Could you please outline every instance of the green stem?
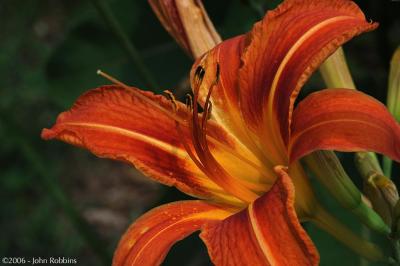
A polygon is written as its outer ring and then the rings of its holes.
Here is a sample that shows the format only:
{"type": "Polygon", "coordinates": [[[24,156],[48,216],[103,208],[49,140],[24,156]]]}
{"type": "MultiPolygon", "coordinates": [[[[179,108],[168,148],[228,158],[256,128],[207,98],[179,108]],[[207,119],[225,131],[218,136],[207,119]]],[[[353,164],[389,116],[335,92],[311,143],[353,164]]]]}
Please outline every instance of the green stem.
{"type": "MultiPolygon", "coordinates": [[[[361,229],[361,237],[365,239],[371,239],[371,237],[370,230],[364,226],[362,226],[361,229]]],[[[360,266],[369,266],[371,264],[370,261],[362,257],[360,257],[360,266]]]]}
{"type": "Polygon", "coordinates": [[[145,65],[137,49],[134,45],[129,39],[107,4],[104,0],[92,0],[93,5],[95,6],[97,10],[103,18],[107,23],[116,37],[119,41],[130,57],[136,68],[139,74],[142,78],[145,83],[149,88],[154,90],[159,88],[155,80],[145,65]]]}
{"type": "Polygon", "coordinates": [[[392,248],[392,252],[395,260],[397,263],[398,266],[400,263],[400,244],[398,240],[399,239],[391,239],[392,248]]]}
{"type": "Polygon", "coordinates": [[[42,159],[40,153],[36,151],[33,145],[26,140],[28,139],[20,134],[21,130],[14,126],[12,122],[8,123],[8,119],[0,119],[5,122],[9,137],[9,141],[13,141],[17,147],[18,147],[28,164],[38,176],[39,180],[49,193],[49,194],[62,209],[79,234],[89,246],[102,263],[104,265],[110,265],[111,260],[111,256],[102,241],[98,237],[91,227],[82,217],[76,209],[55,180],[54,176],[49,172],[49,168],[47,167],[44,159],[42,159]]]}
{"type": "Polygon", "coordinates": [[[363,178],[367,178],[372,172],[383,175],[383,171],[380,165],[375,153],[371,152],[359,152],[355,154],[356,165],[358,170],[363,178]]]}
{"type": "Polygon", "coordinates": [[[370,208],[363,203],[361,193],[352,181],[345,171],[335,153],[331,151],[317,151],[303,158],[303,161],[314,174],[315,178],[324,186],[339,203],[343,207],[351,212],[363,223],[370,228],[386,235],[390,233],[389,228],[375,211],[370,208]]]}
{"type": "Polygon", "coordinates": [[[384,256],[382,252],[379,247],[372,243],[359,237],[341,223],[335,218],[323,209],[324,208],[319,207],[317,211],[315,216],[311,218],[311,222],[334,237],[348,247],[361,256],[371,261],[375,262],[384,260],[384,256]]]}
{"type": "Polygon", "coordinates": [[[343,88],[356,89],[356,88],[349,70],[344,54],[342,47],[339,47],[336,52],[329,57],[320,67],[320,72],[326,84],[329,88],[343,88]]]}
{"type": "Polygon", "coordinates": [[[392,172],[392,168],[393,162],[389,157],[385,156],[383,156],[383,172],[386,177],[391,178],[392,172]]]}
{"type": "Polygon", "coordinates": [[[395,206],[396,208],[399,198],[399,196],[395,185],[388,177],[384,176],[375,158],[373,153],[358,153],[356,156],[356,166],[360,174],[364,181],[364,192],[369,199],[375,211],[380,215],[387,225],[392,227],[392,236],[397,226],[397,216],[395,206]]]}

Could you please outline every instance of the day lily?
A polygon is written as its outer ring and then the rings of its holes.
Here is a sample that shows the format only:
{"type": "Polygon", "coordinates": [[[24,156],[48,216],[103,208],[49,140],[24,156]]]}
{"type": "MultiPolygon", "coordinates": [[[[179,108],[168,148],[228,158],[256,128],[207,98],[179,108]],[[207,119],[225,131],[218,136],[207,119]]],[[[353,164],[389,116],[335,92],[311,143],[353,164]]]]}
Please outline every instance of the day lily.
{"type": "MultiPolygon", "coordinates": [[[[132,224],[120,241],[114,256],[113,265],[152,265],[161,263],[173,244],[195,231],[201,230],[200,236],[206,245],[212,261],[217,265],[317,265],[319,261],[318,252],[300,224],[298,219],[319,221],[321,227],[330,228],[326,213],[320,216],[322,210],[315,198],[306,176],[298,159],[316,150],[360,151],[370,150],[384,154],[400,162],[399,126],[384,106],[373,98],[357,91],[346,89],[328,89],[309,95],[294,108],[294,104],[299,91],[313,71],[342,44],[360,33],[374,29],[378,25],[367,22],[363,14],[353,2],[345,0],[288,0],[266,15],[249,33],[224,41],[196,61],[190,73],[194,99],[186,106],[174,99],[170,92],[168,98],[125,85],[102,73],[116,84],[93,89],[81,96],[70,110],[61,114],[52,128],[42,130],[43,139],[55,138],[89,150],[98,156],[124,161],[131,164],[151,178],[200,199],[170,203],[151,210],[132,224]],[[200,115],[197,101],[205,111],[200,115]]],[[[381,254],[370,254],[374,259],[381,254]]]]}

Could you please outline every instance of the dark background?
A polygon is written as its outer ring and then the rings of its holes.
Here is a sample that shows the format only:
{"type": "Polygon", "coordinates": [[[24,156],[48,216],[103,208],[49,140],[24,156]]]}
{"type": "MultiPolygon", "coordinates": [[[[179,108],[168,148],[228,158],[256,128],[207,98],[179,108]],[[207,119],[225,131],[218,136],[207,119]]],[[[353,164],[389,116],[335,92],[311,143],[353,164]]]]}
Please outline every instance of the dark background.
{"type": "MultiPolygon", "coordinates": [[[[145,83],[128,55],[91,1],[65,0],[0,0],[0,161],[0,256],[42,257],[57,256],[77,259],[79,265],[95,265],[108,264],[119,238],[130,223],[147,210],[162,203],[187,198],[173,188],[162,187],[146,178],[131,168],[120,163],[96,158],[87,152],[57,141],[47,142],[40,139],[41,128],[52,126],[58,113],[70,107],[78,96],[89,89],[109,82],[96,75],[96,69],[102,69],[128,84],[146,89],[145,83]]],[[[137,48],[144,63],[160,86],[158,92],[168,89],[180,96],[189,91],[186,81],[192,62],[179,48],[161,26],[145,0],[108,0],[108,4],[132,42],[137,48]]],[[[344,47],[357,87],[384,102],[386,97],[388,68],[391,55],[400,43],[400,2],[387,0],[358,1],[367,18],[380,22],[380,27],[375,31],[356,38],[344,47]]],[[[223,39],[248,31],[253,23],[260,18],[260,9],[272,9],[279,1],[260,0],[254,1],[203,1],[223,39]]],[[[326,234],[307,224],[307,229],[319,248],[323,265],[369,265],[326,234]]],[[[206,265],[210,263],[200,240],[194,235],[173,248],[166,261],[165,265],[206,265]]],[[[316,184],[320,198],[347,224],[364,236],[369,234],[356,219],[339,208],[326,192],[316,184]]],[[[324,86],[317,72],[303,91],[303,96],[324,86]]],[[[352,165],[352,155],[342,155],[343,161],[355,182],[361,183],[352,165]]]]}

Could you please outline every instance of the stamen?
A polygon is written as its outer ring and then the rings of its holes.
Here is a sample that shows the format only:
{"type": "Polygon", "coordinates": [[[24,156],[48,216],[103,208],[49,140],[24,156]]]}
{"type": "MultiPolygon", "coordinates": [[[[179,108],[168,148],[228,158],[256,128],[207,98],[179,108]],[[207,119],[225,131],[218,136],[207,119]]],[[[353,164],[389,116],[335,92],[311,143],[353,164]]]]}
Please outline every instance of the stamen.
{"type": "Polygon", "coordinates": [[[101,70],[97,70],[97,74],[105,78],[115,84],[120,86],[134,94],[135,96],[154,107],[161,111],[161,112],[169,117],[173,120],[177,121],[181,123],[183,122],[183,120],[175,115],[170,113],[172,112],[168,110],[161,106],[159,103],[155,102],[149,98],[137,92],[137,91],[118,80],[111,76],[106,73],[102,72],[101,70]]]}
{"type": "Polygon", "coordinates": [[[206,115],[208,121],[209,120],[211,119],[212,109],[212,102],[209,102],[207,109],[207,117],[206,115]]]}
{"type": "Polygon", "coordinates": [[[192,136],[192,140],[194,148],[199,159],[203,166],[205,174],[211,178],[215,182],[227,191],[236,197],[248,203],[253,201],[259,196],[247,187],[244,181],[233,177],[220,165],[214,157],[209,149],[207,139],[207,119],[210,109],[210,99],[213,87],[217,84],[219,77],[219,67],[217,66],[216,78],[209,88],[204,107],[204,112],[202,121],[200,127],[197,101],[200,87],[205,74],[205,71],[203,67],[199,66],[195,72],[195,79],[193,91],[194,96],[193,101],[193,110],[192,121],[189,125],[192,136]]]}
{"type": "MultiPolygon", "coordinates": [[[[180,138],[181,143],[184,147],[189,156],[199,169],[204,172],[204,167],[192,151],[192,150],[186,140],[185,135],[183,132],[179,122],[175,120],[175,126],[177,131],[180,138]]],[[[168,90],[165,90],[164,93],[166,93],[168,99],[172,104],[175,115],[178,109],[176,101],[174,96],[173,93],[168,90]]]]}
{"type": "Polygon", "coordinates": [[[179,109],[178,105],[177,105],[175,97],[172,92],[168,90],[164,90],[165,95],[166,93],[167,99],[171,101],[173,108],[175,114],[179,109]]]}
{"type": "Polygon", "coordinates": [[[220,68],[218,63],[217,62],[217,67],[215,80],[214,81],[211,85],[206,98],[204,108],[204,112],[203,116],[202,125],[203,131],[205,131],[206,125],[206,120],[210,119],[212,106],[210,99],[214,86],[216,86],[218,84],[220,72],[220,68]]]}
{"type": "Polygon", "coordinates": [[[193,108],[193,100],[191,95],[189,94],[187,94],[186,97],[186,105],[189,111],[192,112],[193,108]]]}
{"type": "Polygon", "coordinates": [[[220,77],[220,67],[219,63],[217,63],[216,68],[216,74],[215,85],[218,84],[220,77]]]}
{"type": "Polygon", "coordinates": [[[205,70],[202,66],[198,66],[195,72],[195,77],[197,78],[197,82],[201,83],[202,82],[205,75],[205,70]]]}
{"type": "MultiPolygon", "coordinates": [[[[207,146],[207,140],[246,163],[265,176],[264,170],[257,165],[238,154],[228,146],[209,135],[208,136],[205,129],[203,132],[198,127],[197,95],[195,92],[195,98],[194,100],[190,94],[187,95],[187,102],[186,104],[191,112],[196,113],[196,118],[195,120],[192,114],[192,123],[188,123],[185,120],[178,117],[176,113],[177,109],[173,108],[173,112],[165,108],[158,103],[136,91],[136,90],[104,72],[98,69],[97,74],[105,78],[115,84],[122,87],[130,92],[140,99],[159,110],[174,121],[179,135],[181,136],[182,144],[190,157],[196,165],[200,169],[207,174],[205,167],[201,161],[204,161],[204,155],[202,158],[198,158],[194,153],[187,142],[182,130],[181,125],[188,126],[193,139],[196,135],[198,140],[201,140],[200,149],[200,153],[195,149],[198,156],[205,154],[201,152],[203,149],[203,145],[207,146]],[[194,125],[197,124],[197,130],[194,129],[194,125]],[[196,119],[197,123],[193,123],[196,119]]],[[[196,81],[194,91],[198,92],[200,86],[205,74],[204,68],[200,67],[196,71],[196,81]]],[[[177,103],[171,92],[167,91],[165,92],[173,104],[178,107],[177,103]]],[[[216,78],[212,86],[218,82],[219,76],[219,67],[217,64],[216,78]]],[[[205,109],[210,116],[211,113],[211,104],[205,109]]],[[[218,164],[213,157],[216,164],[218,164]]],[[[195,145],[194,141],[193,145],[195,145]]]]}
{"type": "Polygon", "coordinates": [[[202,118],[202,122],[201,126],[204,132],[206,131],[206,127],[207,119],[208,121],[211,117],[211,111],[212,107],[211,103],[209,99],[209,95],[211,95],[211,93],[212,89],[210,89],[208,94],[207,97],[204,107],[203,117],[202,118]]]}
{"type": "Polygon", "coordinates": [[[185,136],[178,122],[175,122],[176,128],[178,132],[178,135],[181,136],[180,140],[185,149],[189,156],[193,161],[199,169],[205,173],[205,169],[201,162],[198,158],[193,152],[188,143],[186,140],[185,136]]]}

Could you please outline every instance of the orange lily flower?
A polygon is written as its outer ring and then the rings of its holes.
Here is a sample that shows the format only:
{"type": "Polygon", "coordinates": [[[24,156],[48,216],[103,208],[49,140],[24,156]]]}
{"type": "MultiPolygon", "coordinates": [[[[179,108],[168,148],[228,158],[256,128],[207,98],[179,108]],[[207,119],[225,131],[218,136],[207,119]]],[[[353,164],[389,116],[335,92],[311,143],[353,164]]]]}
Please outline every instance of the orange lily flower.
{"type": "Polygon", "coordinates": [[[188,108],[183,104],[115,81],[116,85],[105,86],[92,90],[80,97],[70,110],[61,114],[52,128],[42,130],[43,139],[57,139],[88,149],[98,156],[124,161],[133,165],[151,178],[169,186],[173,185],[183,192],[203,200],[184,201],[164,205],[152,210],[133,223],[122,238],[114,256],[113,265],[149,265],[160,264],[173,244],[177,241],[200,229],[201,237],[208,249],[212,261],[217,265],[317,265],[319,261],[318,252],[296,218],[309,219],[319,207],[298,159],[315,150],[334,149],[342,151],[370,150],[385,154],[396,160],[400,160],[399,138],[400,128],[384,106],[374,99],[360,92],[345,89],[325,90],[310,95],[294,108],[294,102],[302,86],[314,70],[338,47],[357,34],[374,29],[378,25],[366,22],[364,15],[353,2],[345,0],[288,0],[272,11],[248,33],[223,42],[200,58],[193,66],[191,80],[194,98],[188,108]],[[197,100],[203,106],[204,114],[199,114],[197,100]]]}

